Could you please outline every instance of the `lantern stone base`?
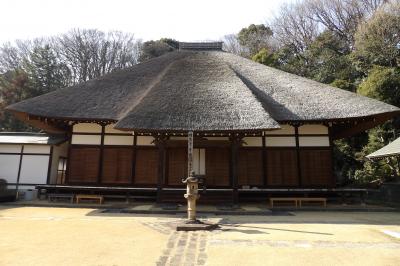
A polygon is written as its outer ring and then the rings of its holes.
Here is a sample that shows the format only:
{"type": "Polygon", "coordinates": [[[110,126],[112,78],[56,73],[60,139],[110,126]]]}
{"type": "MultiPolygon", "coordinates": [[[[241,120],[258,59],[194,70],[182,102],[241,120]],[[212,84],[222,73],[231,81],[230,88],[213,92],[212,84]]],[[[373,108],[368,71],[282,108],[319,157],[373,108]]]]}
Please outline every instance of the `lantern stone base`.
{"type": "Polygon", "coordinates": [[[192,231],[209,230],[207,231],[213,230],[218,228],[218,224],[214,224],[210,223],[202,222],[198,220],[194,220],[196,221],[189,221],[183,222],[177,225],[176,228],[177,231],[192,231]]]}

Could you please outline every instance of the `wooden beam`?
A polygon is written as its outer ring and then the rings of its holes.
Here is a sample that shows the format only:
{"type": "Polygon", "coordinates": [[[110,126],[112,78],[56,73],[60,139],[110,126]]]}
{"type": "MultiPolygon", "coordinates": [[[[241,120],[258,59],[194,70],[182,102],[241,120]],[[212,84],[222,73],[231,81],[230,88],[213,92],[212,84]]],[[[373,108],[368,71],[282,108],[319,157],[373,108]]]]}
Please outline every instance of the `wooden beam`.
{"type": "Polygon", "coordinates": [[[37,117],[31,116],[26,113],[13,111],[10,111],[16,118],[33,127],[42,129],[46,132],[53,133],[61,134],[59,133],[65,133],[67,129],[67,125],[61,121],[57,122],[54,121],[56,120],[51,120],[44,118],[37,117]]]}
{"type": "MultiPolygon", "coordinates": [[[[208,147],[230,147],[231,144],[229,140],[199,140],[195,138],[194,139],[194,146],[195,148],[199,147],[203,148],[208,147]]],[[[174,140],[168,139],[170,140],[166,140],[166,147],[170,148],[187,147],[187,140],[174,140]]]]}
{"type": "Polygon", "coordinates": [[[359,120],[349,121],[346,123],[338,124],[334,124],[332,128],[332,139],[335,140],[351,136],[372,128],[378,125],[382,124],[393,117],[393,115],[383,114],[383,115],[367,118],[363,120],[359,120]]]}

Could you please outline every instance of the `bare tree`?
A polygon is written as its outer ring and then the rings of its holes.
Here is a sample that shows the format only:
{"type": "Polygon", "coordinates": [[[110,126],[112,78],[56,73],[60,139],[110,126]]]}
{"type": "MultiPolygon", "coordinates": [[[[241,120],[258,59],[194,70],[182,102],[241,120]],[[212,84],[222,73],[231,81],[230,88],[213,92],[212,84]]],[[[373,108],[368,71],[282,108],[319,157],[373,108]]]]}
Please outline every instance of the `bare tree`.
{"type": "Polygon", "coordinates": [[[74,29],[67,33],[62,35],[49,38],[42,38],[24,41],[18,40],[13,43],[7,43],[0,47],[0,73],[4,73],[10,70],[20,69],[24,69],[24,65],[31,60],[30,56],[36,49],[44,47],[47,45],[51,47],[58,60],[66,64],[72,76],[71,83],[75,83],[98,77],[115,70],[125,68],[137,64],[141,47],[141,41],[134,38],[133,34],[114,31],[105,33],[97,30],[88,30],[74,29]]]}
{"type": "Polygon", "coordinates": [[[3,130],[32,130],[27,128],[8,114],[4,114],[4,107],[15,102],[32,97],[80,82],[95,78],[118,69],[124,68],[137,64],[141,48],[141,41],[136,40],[131,33],[111,32],[106,33],[96,30],[81,30],[77,29],[59,36],[24,41],[18,40],[13,43],[6,43],[0,47],[0,125],[3,130]]]}
{"type": "Polygon", "coordinates": [[[320,28],[317,22],[310,17],[310,12],[307,6],[300,2],[292,4],[286,4],[281,7],[280,12],[273,20],[271,24],[274,38],[275,38],[280,46],[286,46],[291,47],[295,51],[299,53],[305,50],[310,45],[320,32],[320,28]]]}
{"type": "Polygon", "coordinates": [[[140,51],[140,41],[137,41],[132,34],[123,33],[118,31],[105,33],[97,30],[85,30],[75,29],[58,37],[53,38],[53,44],[60,57],[66,62],[71,70],[74,82],[79,82],[98,77],[115,70],[125,68],[137,64],[140,51]]]}
{"type": "MultiPolygon", "coordinates": [[[[14,70],[22,67],[22,64],[25,58],[27,58],[33,49],[33,41],[29,40],[21,41],[23,40],[17,40],[13,43],[9,42],[3,44],[0,48],[0,73],[4,73],[10,70],[14,70]]],[[[37,44],[39,41],[34,42],[37,44]]]]}
{"type": "Polygon", "coordinates": [[[230,35],[225,35],[225,36],[221,38],[221,40],[223,43],[223,49],[228,52],[238,55],[243,56],[248,56],[249,54],[249,49],[245,47],[240,44],[238,38],[236,34],[228,34],[230,35]]]}
{"type": "Polygon", "coordinates": [[[308,17],[316,22],[321,24],[327,29],[333,32],[342,38],[352,47],[354,42],[354,35],[359,24],[374,13],[376,9],[389,0],[305,0],[304,4],[309,11],[308,17]]]}

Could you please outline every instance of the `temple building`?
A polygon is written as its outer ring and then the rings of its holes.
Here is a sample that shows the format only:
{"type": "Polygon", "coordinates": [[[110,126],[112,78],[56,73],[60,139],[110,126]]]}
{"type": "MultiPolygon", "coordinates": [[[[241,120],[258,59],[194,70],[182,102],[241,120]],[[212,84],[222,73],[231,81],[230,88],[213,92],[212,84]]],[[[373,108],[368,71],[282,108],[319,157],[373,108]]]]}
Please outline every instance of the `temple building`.
{"type": "Polygon", "coordinates": [[[211,191],[231,194],[235,200],[244,192],[260,191],[271,188],[334,188],[336,184],[333,168],[332,141],[353,135],[378,125],[400,114],[400,109],[379,101],[266,66],[224,51],[221,43],[180,43],[180,49],[125,69],[11,105],[7,109],[20,119],[48,133],[61,133],[67,135],[66,178],[49,177],[47,185],[62,185],[72,187],[135,188],[144,191],[154,191],[160,200],[166,194],[185,188],[180,179],[187,177],[187,132],[194,131],[194,172],[205,177],[207,188],[211,191]]]}

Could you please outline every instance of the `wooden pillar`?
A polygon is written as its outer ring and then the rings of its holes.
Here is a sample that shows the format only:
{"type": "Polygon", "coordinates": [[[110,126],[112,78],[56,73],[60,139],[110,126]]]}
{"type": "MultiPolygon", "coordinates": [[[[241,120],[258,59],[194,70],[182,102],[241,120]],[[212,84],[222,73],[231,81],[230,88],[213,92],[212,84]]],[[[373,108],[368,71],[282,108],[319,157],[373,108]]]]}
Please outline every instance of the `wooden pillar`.
{"type": "Polygon", "coordinates": [[[73,132],[72,127],[74,126],[71,126],[67,134],[68,138],[68,142],[67,159],[67,165],[66,169],[65,174],[64,184],[68,184],[69,180],[69,176],[70,170],[69,171],[70,165],[71,152],[72,140],[72,136],[73,132]]]}
{"type": "Polygon", "coordinates": [[[98,173],[97,184],[101,184],[102,177],[103,173],[103,161],[104,145],[105,127],[105,125],[103,124],[101,124],[102,129],[101,132],[101,140],[99,156],[99,166],[98,173]]]}
{"type": "Polygon", "coordinates": [[[133,185],[134,185],[136,164],[136,158],[137,148],[136,150],[137,142],[137,134],[138,133],[134,132],[134,138],[132,150],[132,168],[130,184],[133,185]]]}
{"type": "MultiPolygon", "coordinates": [[[[54,146],[52,145],[51,144],[50,151],[48,164],[47,177],[46,184],[49,185],[50,183],[51,174],[52,166],[53,152],[54,146]]],[[[58,163],[57,165],[57,177],[58,175],[58,163]]]]}
{"type": "Polygon", "coordinates": [[[329,140],[329,144],[331,160],[331,183],[333,187],[336,187],[336,181],[334,162],[335,164],[334,157],[334,145],[332,137],[332,129],[330,124],[328,124],[324,125],[328,127],[329,140]]]}
{"type": "Polygon", "coordinates": [[[299,187],[301,187],[303,186],[301,170],[300,152],[299,139],[299,133],[298,129],[300,125],[294,125],[295,129],[295,138],[296,148],[297,166],[297,170],[299,182],[299,187]]]}
{"type": "Polygon", "coordinates": [[[263,182],[263,186],[266,187],[267,187],[268,183],[267,176],[267,162],[268,158],[267,157],[266,142],[265,138],[266,138],[264,134],[262,134],[262,164],[263,182]]]}
{"type": "Polygon", "coordinates": [[[21,172],[22,167],[22,163],[24,151],[24,145],[21,146],[21,147],[19,163],[18,171],[17,176],[16,191],[16,195],[15,196],[17,201],[19,198],[19,184],[21,172]]]}
{"type": "Polygon", "coordinates": [[[158,148],[159,153],[158,164],[158,168],[157,189],[157,203],[160,203],[162,200],[162,191],[165,179],[165,166],[166,148],[165,150],[166,142],[166,136],[160,135],[156,136],[155,137],[155,143],[158,148]]]}
{"type": "Polygon", "coordinates": [[[230,164],[230,168],[231,174],[230,172],[231,177],[232,195],[232,202],[235,206],[238,202],[238,151],[241,144],[242,138],[242,136],[236,133],[231,137],[231,153],[230,164]]]}

